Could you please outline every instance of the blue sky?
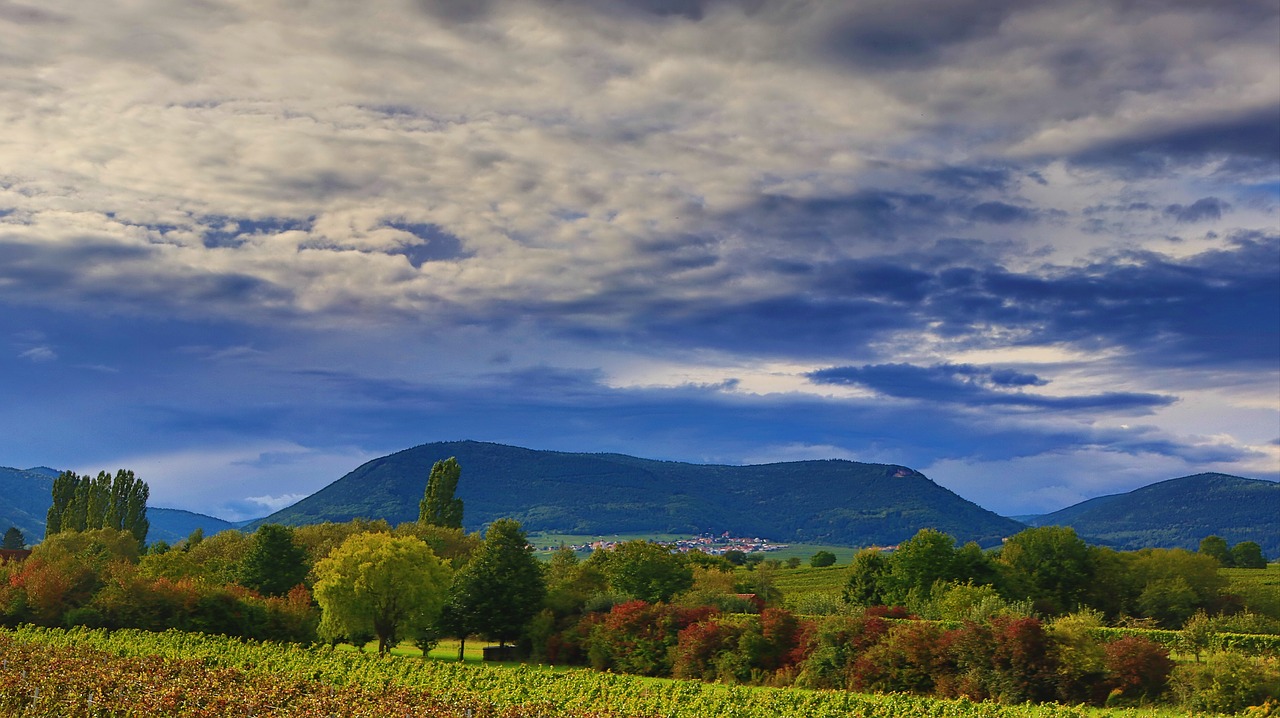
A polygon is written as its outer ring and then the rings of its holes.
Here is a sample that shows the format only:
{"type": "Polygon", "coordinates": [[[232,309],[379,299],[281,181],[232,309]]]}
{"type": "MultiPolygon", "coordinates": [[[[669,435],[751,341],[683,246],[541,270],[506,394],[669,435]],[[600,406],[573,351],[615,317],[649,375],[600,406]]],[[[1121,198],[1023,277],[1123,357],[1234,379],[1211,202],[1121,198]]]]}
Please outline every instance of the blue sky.
{"type": "Polygon", "coordinates": [[[728,464],[835,457],[909,465],[965,497],[1003,514],[1036,513],[1201,470],[1280,480],[1280,8],[1272,1],[791,0],[609,0],[288,2],[0,2],[0,466],[134,470],[152,486],[152,503],[236,518],[262,515],[333,481],[365,460],[424,442],[470,438],[555,450],[620,452],[661,459],[728,464]]]}

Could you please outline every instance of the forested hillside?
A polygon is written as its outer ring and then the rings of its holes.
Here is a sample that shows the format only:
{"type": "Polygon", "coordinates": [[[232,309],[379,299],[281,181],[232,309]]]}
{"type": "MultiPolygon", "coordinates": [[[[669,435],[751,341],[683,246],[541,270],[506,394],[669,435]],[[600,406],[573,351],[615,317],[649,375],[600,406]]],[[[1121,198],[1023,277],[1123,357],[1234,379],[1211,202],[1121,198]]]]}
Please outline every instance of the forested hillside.
{"type": "Polygon", "coordinates": [[[1272,558],[1280,556],[1280,490],[1280,483],[1213,473],[1204,473],[1160,482],[1123,494],[1098,497],[1050,514],[1026,519],[1028,523],[1036,526],[1057,525],[1070,526],[1087,539],[1125,550],[1155,547],[1196,549],[1203,538],[1210,535],[1219,535],[1231,543],[1253,541],[1260,545],[1265,556],[1272,558]]]}
{"type": "Polygon", "coordinates": [[[988,547],[1024,528],[1021,524],[988,511],[935,484],[920,473],[904,467],[837,460],[742,466],[704,465],[649,460],[620,455],[539,451],[488,443],[467,441],[427,444],[370,461],[315,494],[261,521],[298,525],[320,521],[343,521],[357,517],[386,519],[393,524],[416,519],[430,467],[435,462],[455,455],[463,468],[457,494],[465,503],[465,526],[471,531],[501,517],[513,517],[530,531],[593,534],[639,532],[688,533],[729,531],[784,541],[850,545],[895,544],[927,526],[988,547]]]}

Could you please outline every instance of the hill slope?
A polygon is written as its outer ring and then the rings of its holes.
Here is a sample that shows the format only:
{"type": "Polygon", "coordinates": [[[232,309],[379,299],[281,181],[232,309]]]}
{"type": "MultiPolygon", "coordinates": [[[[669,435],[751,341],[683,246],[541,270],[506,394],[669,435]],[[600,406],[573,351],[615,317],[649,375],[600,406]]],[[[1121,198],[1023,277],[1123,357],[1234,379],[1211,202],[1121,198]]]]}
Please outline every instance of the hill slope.
{"type": "Polygon", "coordinates": [[[1232,544],[1247,540],[1257,542],[1269,558],[1280,556],[1280,483],[1250,479],[1215,473],[1205,473],[1163,481],[1122,494],[1099,497],[1029,520],[1033,526],[1060,525],[1073,527],[1081,536],[1125,550],[1134,550],[1149,546],[1197,549],[1201,539],[1212,534],[1221,536],[1232,544]]]}
{"type": "Polygon", "coordinates": [[[298,525],[328,520],[343,521],[356,517],[384,518],[393,523],[416,520],[430,466],[436,461],[455,455],[463,468],[457,494],[465,502],[465,527],[474,530],[502,516],[518,519],[527,530],[585,534],[645,532],[688,533],[726,530],[784,541],[845,545],[894,544],[911,536],[921,527],[930,527],[989,546],[1025,527],[965,500],[914,471],[902,467],[835,460],[744,466],[703,465],[649,460],[620,455],[540,451],[488,443],[465,441],[427,444],[370,461],[311,496],[260,521],[298,525]]]}
{"type": "MultiPolygon", "coordinates": [[[[0,533],[10,526],[17,526],[23,533],[29,545],[44,539],[46,513],[52,503],[51,491],[53,480],[60,472],[43,467],[25,470],[0,467],[0,533]]],[[[171,544],[185,538],[199,526],[208,536],[235,526],[221,519],[187,511],[148,506],[147,515],[151,525],[147,538],[148,542],[163,540],[171,544]]]]}
{"type": "Polygon", "coordinates": [[[24,470],[0,466],[0,533],[12,526],[21,529],[29,545],[43,539],[46,515],[52,502],[51,495],[52,484],[59,472],[42,467],[24,470]]]}

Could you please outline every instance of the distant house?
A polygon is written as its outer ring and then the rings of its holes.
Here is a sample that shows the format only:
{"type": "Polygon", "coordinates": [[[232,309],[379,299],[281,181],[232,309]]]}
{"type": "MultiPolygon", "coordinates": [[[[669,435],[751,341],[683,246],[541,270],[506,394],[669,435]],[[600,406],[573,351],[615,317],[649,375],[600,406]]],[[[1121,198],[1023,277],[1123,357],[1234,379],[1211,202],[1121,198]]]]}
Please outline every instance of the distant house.
{"type": "Polygon", "coordinates": [[[0,549],[0,563],[5,563],[10,561],[21,562],[31,555],[31,550],[27,549],[0,549]]]}

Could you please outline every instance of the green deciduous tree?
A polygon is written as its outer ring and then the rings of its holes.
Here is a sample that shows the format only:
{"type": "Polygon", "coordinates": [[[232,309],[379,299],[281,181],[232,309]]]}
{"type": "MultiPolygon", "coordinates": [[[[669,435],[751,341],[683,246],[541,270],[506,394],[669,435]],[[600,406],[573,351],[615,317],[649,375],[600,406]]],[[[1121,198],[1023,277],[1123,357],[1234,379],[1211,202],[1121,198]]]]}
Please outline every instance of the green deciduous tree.
{"type": "Polygon", "coordinates": [[[450,628],[461,637],[474,632],[504,644],[519,637],[530,620],[541,608],[546,592],[542,569],[519,523],[510,519],[499,519],[490,525],[483,541],[469,561],[458,573],[449,594],[449,617],[453,623],[450,628]]]}
{"type": "Polygon", "coordinates": [[[1201,540],[1198,551],[1199,553],[1211,556],[1219,561],[1223,567],[1232,567],[1232,558],[1229,546],[1226,540],[1219,536],[1214,535],[1210,535],[1201,540]]]}
{"type": "Polygon", "coordinates": [[[864,549],[854,556],[848,581],[843,591],[843,597],[846,603],[862,606],[884,605],[887,587],[888,561],[880,551],[875,549],[864,549]]]}
{"type": "Polygon", "coordinates": [[[388,652],[400,636],[414,636],[435,623],[448,594],[451,571],[421,540],[409,537],[395,537],[381,533],[352,535],[316,566],[315,599],[322,609],[320,632],[323,637],[334,640],[372,635],[377,638],[380,653],[388,652]]]}
{"type": "Polygon", "coordinates": [[[240,567],[240,583],[268,596],[283,596],[304,580],[309,570],[306,551],[294,542],[292,528],[277,524],[266,524],[258,528],[253,537],[253,542],[240,567]]]}
{"type": "Polygon", "coordinates": [[[455,457],[435,462],[430,473],[423,498],[420,503],[419,523],[450,528],[462,528],[463,502],[454,496],[459,479],[461,470],[455,457]]]}
{"type": "Polygon", "coordinates": [[[1252,541],[1244,541],[1234,545],[1231,550],[1232,565],[1238,568],[1266,569],[1268,563],[1262,552],[1260,545],[1252,541]]]}
{"type": "Polygon", "coordinates": [[[953,564],[955,553],[954,539],[950,536],[933,529],[926,528],[920,530],[910,539],[899,544],[889,559],[889,568],[886,578],[885,602],[904,606],[911,602],[923,602],[928,600],[933,585],[940,581],[949,581],[954,577],[953,564]]]}
{"type": "Polygon", "coordinates": [[[670,601],[673,595],[689,589],[693,582],[692,570],[681,556],[674,554],[668,547],[646,541],[636,540],[619,543],[613,549],[595,551],[587,562],[598,567],[606,577],[612,590],[651,603],[670,601]]]}
{"type": "Polygon", "coordinates": [[[836,557],[834,553],[824,550],[820,550],[813,555],[810,559],[810,565],[813,567],[825,567],[834,565],[836,562],[836,557]]]}
{"type": "Polygon", "coordinates": [[[1088,592],[1095,572],[1095,567],[1087,545],[1070,527],[1048,526],[1027,529],[1009,538],[1001,549],[998,561],[1008,569],[1011,589],[1016,595],[1034,600],[1040,609],[1057,615],[1077,609],[1088,592]]]}
{"type": "Polygon", "coordinates": [[[4,534],[2,543],[0,543],[0,548],[7,550],[21,550],[25,548],[26,544],[26,540],[21,530],[12,525],[4,534]]]}

